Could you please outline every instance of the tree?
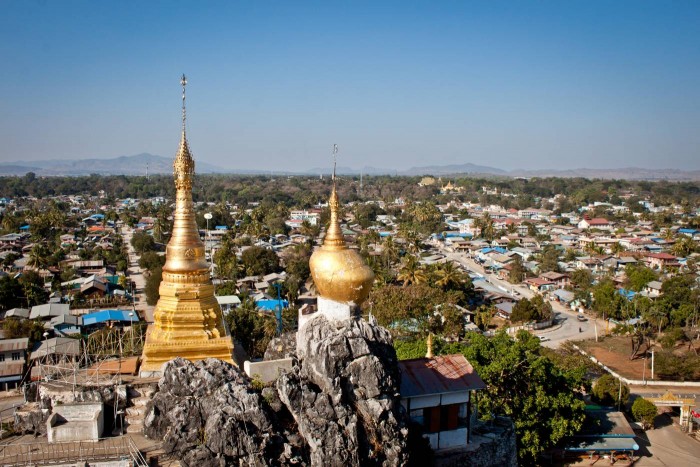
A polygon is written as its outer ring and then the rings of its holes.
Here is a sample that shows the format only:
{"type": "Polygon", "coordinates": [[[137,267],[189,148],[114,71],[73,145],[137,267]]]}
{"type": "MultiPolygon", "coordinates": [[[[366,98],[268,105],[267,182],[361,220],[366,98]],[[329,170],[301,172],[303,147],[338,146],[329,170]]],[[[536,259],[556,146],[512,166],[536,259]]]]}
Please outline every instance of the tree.
{"type": "Polygon", "coordinates": [[[216,267],[217,276],[222,279],[227,280],[233,280],[237,279],[239,271],[239,262],[237,256],[237,249],[230,235],[226,235],[223,239],[219,247],[214,254],[213,261],[216,267]]]}
{"type": "Polygon", "coordinates": [[[577,393],[578,389],[587,386],[583,371],[572,371],[563,369],[544,356],[538,339],[525,331],[519,331],[514,340],[503,331],[490,338],[471,332],[469,344],[446,344],[442,353],[463,353],[488,387],[479,393],[478,403],[479,413],[482,418],[490,419],[495,415],[504,415],[512,418],[517,436],[520,465],[534,465],[539,454],[565,437],[575,434],[583,426],[585,403],[577,393]]]}
{"type": "Polygon", "coordinates": [[[0,310],[6,310],[26,305],[26,301],[24,297],[24,289],[17,279],[11,276],[4,276],[0,278],[0,310]]]}
{"type": "Polygon", "coordinates": [[[22,287],[24,296],[26,301],[27,307],[43,304],[48,300],[48,294],[44,286],[44,280],[39,274],[34,271],[25,271],[18,281],[22,287]]]}
{"type": "Polygon", "coordinates": [[[624,298],[617,292],[614,282],[611,279],[607,278],[600,281],[593,288],[592,292],[594,301],[595,309],[599,316],[603,315],[608,318],[617,318],[621,317],[620,312],[624,298]]]}
{"type": "Polygon", "coordinates": [[[516,323],[534,321],[544,321],[552,318],[552,307],[550,303],[544,301],[544,299],[539,295],[535,295],[530,299],[524,298],[520,300],[514,305],[510,318],[511,322],[516,323]]]}
{"type": "Polygon", "coordinates": [[[681,257],[685,257],[695,252],[698,248],[696,242],[689,237],[684,235],[682,238],[677,241],[671,248],[671,252],[676,255],[681,257]]]}
{"type": "Polygon", "coordinates": [[[404,287],[411,284],[421,284],[427,282],[427,275],[423,267],[414,256],[407,256],[403,261],[397,276],[397,280],[403,283],[404,287]]]}
{"type": "Polygon", "coordinates": [[[437,265],[434,272],[435,284],[444,290],[458,288],[465,283],[466,276],[457,268],[453,262],[447,262],[437,265]]]}
{"type": "Polygon", "coordinates": [[[658,413],[658,408],[653,403],[646,399],[638,396],[632,404],[632,414],[636,421],[640,422],[644,430],[654,427],[654,420],[658,413]]]}
{"type": "Polygon", "coordinates": [[[453,291],[446,292],[425,283],[416,283],[407,286],[391,285],[386,285],[372,290],[368,299],[372,313],[380,325],[390,328],[394,334],[415,334],[426,335],[428,331],[437,330],[433,326],[441,327],[434,320],[436,307],[458,303],[462,296],[461,292],[453,291]]]}
{"type": "Polygon", "coordinates": [[[151,236],[145,232],[140,231],[134,233],[131,240],[131,244],[135,251],[139,254],[141,254],[147,251],[155,250],[155,241],[152,236],[151,236]]]}
{"type": "Polygon", "coordinates": [[[636,292],[642,291],[649,282],[659,279],[657,273],[647,267],[630,264],[625,267],[626,282],[625,284],[627,288],[636,292]]]}
{"type": "Polygon", "coordinates": [[[596,381],[593,387],[592,396],[595,401],[603,405],[610,406],[619,406],[623,405],[627,402],[630,392],[629,387],[621,383],[621,381],[609,374],[605,374],[596,381]]]}
{"type": "Polygon", "coordinates": [[[259,358],[263,356],[269,342],[275,333],[277,324],[274,317],[260,313],[256,310],[255,302],[249,297],[244,295],[240,306],[230,311],[225,317],[227,323],[233,338],[241,344],[251,358],[259,358]]]}
{"type": "Polygon", "coordinates": [[[543,250],[541,256],[539,268],[541,272],[548,272],[553,271],[557,272],[560,270],[558,262],[559,260],[559,253],[555,247],[551,245],[547,245],[543,250]]]}
{"type": "Polygon", "coordinates": [[[146,278],[145,290],[146,296],[147,304],[152,306],[156,305],[159,299],[159,290],[160,284],[162,280],[162,268],[156,268],[150,271],[146,278]]]}
{"type": "Polygon", "coordinates": [[[577,269],[571,273],[570,282],[574,289],[588,291],[593,283],[593,276],[590,270],[586,269],[577,269]]]}
{"type": "Polygon", "coordinates": [[[162,268],[165,263],[165,255],[160,255],[154,251],[145,251],[141,256],[139,260],[139,264],[140,268],[145,269],[151,272],[158,268],[162,268]]]}
{"type": "Polygon", "coordinates": [[[526,272],[520,255],[515,255],[512,263],[511,264],[511,269],[509,272],[508,281],[513,284],[517,284],[522,282],[525,278],[526,272]]]}
{"type": "Polygon", "coordinates": [[[280,267],[279,262],[279,258],[274,251],[258,246],[253,246],[244,250],[241,256],[241,261],[245,270],[247,275],[254,276],[264,275],[278,271],[280,267]]]}

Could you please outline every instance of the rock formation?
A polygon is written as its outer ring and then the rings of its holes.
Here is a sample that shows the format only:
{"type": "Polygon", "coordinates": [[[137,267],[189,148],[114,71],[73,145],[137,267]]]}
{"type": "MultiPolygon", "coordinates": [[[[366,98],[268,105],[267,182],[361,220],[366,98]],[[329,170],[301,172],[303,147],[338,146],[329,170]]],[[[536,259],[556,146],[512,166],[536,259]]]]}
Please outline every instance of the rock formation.
{"type": "Polygon", "coordinates": [[[216,359],[209,359],[193,363],[180,357],[166,364],[157,392],[147,407],[144,434],[150,438],[163,440],[163,449],[172,454],[185,466],[203,465],[212,466],[240,465],[263,466],[284,465],[292,463],[304,463],[301,449],[286,438],[282,429],[276,426],[277,417],[267,406],[260,394],[252,390],[246,376],[233,365],[216,359]]]}
{"type": "Polygon", "coordinates": [[[408,461],[406,417],[400,405],[400,377],[396,355],[388,331],[378,326],[373,326],[361,319],[351,318],[341,321],[329,320],[323,315],[317,315],[303,327],[298,338],[298,363],[291,372],[281,376],[277,383],[279,397],[296,420],[299,431],[309,446],[311,464],[319,466],[356,466],[377,465],[392,466],[403,465],[408,461]]]}
{"type": "Polygon", "coordinates": [[[301,329],[303,346],[299,350],[292,371],[282,376],[274,387],[265,388],[261,394],[251,389],[250,380],[233,365],[212,359],[194,363],[179,358],[167,363],[157,392],[148,406],[145,422],[145,434],[154,439],[162,439],[164,451],[171,453],[185,465],[271,465],[358,466],[363,465],[400,466],[408,463],[406,417],[400,405],[398,364],[388,331],[356,318],[335,322],[319,314],[301,329]]]}
{"type": "Polygon", "coordinates": [[[287,332],[277,337],[271,339],[266,349],[263,360],[273,360],[289,358],[295,355],[296,351],[296,333],[292,332],[287,332]]]}

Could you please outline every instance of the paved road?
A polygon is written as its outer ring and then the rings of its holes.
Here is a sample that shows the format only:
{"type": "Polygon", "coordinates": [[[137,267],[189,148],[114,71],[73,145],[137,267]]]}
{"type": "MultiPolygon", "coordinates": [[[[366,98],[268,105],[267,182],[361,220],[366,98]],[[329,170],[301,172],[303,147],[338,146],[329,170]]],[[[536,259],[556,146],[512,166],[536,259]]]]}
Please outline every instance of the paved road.
{"type": "Polygon", "coordinates": [[[700,465],[700,442],[681,431],[679,427],[672,423],[672,418],[664,413],[656,418],[656,429],[646,431],[643,435],[637,437],[640,448],[640,458],[634,465],[645,467],[676,467],[700,465]]]}
{"type": "Polygon", "coordinates": [[[138,262],[138,257],[131,243],[131,239],[133,235],[133,229],[127,226],[122,226],[122,234],[124,241],[127,245],[129,261],[128,271],[130,280],[135,283],[134,295],[136,299],[136,303],[135,307],[141,317],[146,319],[147,322],[153,323],[153,306],[147,305],[145,293],[145,286],[146,280],[138,262]]]}
{"type": "MultiPolygon", "coordinates": [[[[552,328],[535,331],[534,334],[545,336],[547,340],[542,345],[554,348],[559,346],[563,341],[594,338],[596,333],[596,325],[600,334],[603,330],[602,322],[590,317],[586,322],[578,322],[577,313],[557,302],[551,302],[554,312],[555,324],[552,328]]],[[[456,261],[468,270],[482,275],[488,282],[506,293],[518,292],[519,297],[531,298],[534,294],[529,288],[519,284],[515,285],[501,279],[492,274],[487,274],[482,266],[465,254],[445,251],[444,253],[448,259],[456,261]]]]}

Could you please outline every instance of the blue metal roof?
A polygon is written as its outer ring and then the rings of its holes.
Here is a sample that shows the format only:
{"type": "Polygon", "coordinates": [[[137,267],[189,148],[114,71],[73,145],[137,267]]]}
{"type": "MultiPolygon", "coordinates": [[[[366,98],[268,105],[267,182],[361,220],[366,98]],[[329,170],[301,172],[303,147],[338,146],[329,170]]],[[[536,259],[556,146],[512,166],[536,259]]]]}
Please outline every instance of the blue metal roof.
{"type": "Polygon", "coordinates": [[[84,315],[83,316],[83,325],[86,326],[97,324],[110,321],[138,322],[139,320],[137,312],[131,317],[129,316],[130,310],[102,310],[100,311],[84,315]]]}
{"type": "Polygon", "coordinates": [[[284,300],[270,299],[265,299],[256,301],[256,307],[264,310],[275,311],[281,300],[283,309],[288,307],[288,301],[283,299],[284,300]]]}

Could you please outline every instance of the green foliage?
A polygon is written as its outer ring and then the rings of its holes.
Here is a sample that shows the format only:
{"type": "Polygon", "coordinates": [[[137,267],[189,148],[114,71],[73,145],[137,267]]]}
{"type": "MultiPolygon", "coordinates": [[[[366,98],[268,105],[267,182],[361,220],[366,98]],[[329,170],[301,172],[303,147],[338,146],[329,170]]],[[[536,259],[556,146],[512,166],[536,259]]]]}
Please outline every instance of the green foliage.
{"type": "Polygon", "coordinates": [[[11,317],[4,320],[2,324],[5,339],[11,339],[29,337],[29,348],[31,349],[34,343],[42,340],[45,329],[40,321],[36,320],[18,319],[14,317],[11,317]]]}
{"type": "Polygon", "coordinates": [[[426,235],[440,231],[442,224],[442,214],[433,202],[419,202],[407,205],[404,209],[400,222],[402,227],[407,230],[411,230],[426,235]]]}
{"type": "Polygon", "coordinates": [[[544,355],[538,339],[522,330],[514,339],[501,331],[491,339],[478,334],[470,335],[470,344],[446,344],[441,353],[463,353],[487,385],[487,389],[479,392],[478,399],[480,416],[488,418],[494,415],[504,415],[513,418],[517,435],[519,460],[522,465],[533,465],[541,452],[555,444],[564,437],[576,433],[583,425],[585,404],[576,391],[586,385],[582,370],[569,370],[559,367],[544,355]]]}
{"type": "Polygon", "coordinates": [[[454,291],[447,292],[424,283],[417,283],[406,286],[390,285],[381,286],[372,290],[369,297],[373,314],[377,319],[380,325],[388,327],[394,332],[400,334],[407,334],[418,333],[426,336],[428,332],[440,332],[442,325],[441,320],[434,315],[437,305],[457,304],[464,294],[454,291]]]}
{"type": "Polygon", "coordinates": [[[276,272],[280,269],[279,259],[277,255],[274,251],[258,246],[253,246],[243,251],[241,258],[242,263],[247,275],[253,276],[264,275],[271,273],[276,272]]]}
{"type": "Polygon", "coordinates": [[[681,328],[675,327],[677,328],[667,329],[664,333],[658,340],[661,344],[664,349],[672,349],[679,340],[685,340],[686,336],[684,330],[681,328]]]}
{"type": "Polygon", "coordinates": [[[238,278],[239,274],[239,262],[237,256],[237,248],[231,236],[227,234],[222,240],[221,244],[214,254],[213,259],[216,269],[217,276],[225,280],[234,280],[238,278]]]}
{"type": "Polygon", "coordinates": [[[511,269],[509,272],[508,281],[513,284],[517,284],[521,282],[525,279],[526,275],[526,271],[523,265],[522,259],[519,255],[515,255],[512,263],[511,264],[511,269]]]}
{"type": "Polygon", "coordinates": [[[146,251],[141,254],[139,261],[139,266],[143,269],[145,269],[152,272],[156,269],[161,268],[165,263],[165,259],[166,259],[164,255],[160,255],[155,251],[146,251]]]}
{"type": "Polygon", "coordinates": [[[605,278],[593,287],[592,291],[595,310],[599,316],[605,315],[606,318],[620,318],[624,299],[617,291],[614,282],[610,278],[605,278]]]}
{"type": "Polygon", "coordinates": [[[39,274],[34,271],[25,271],[19,279],[19,283],[23,290],[23,295],[26,301],[27,307],[43,304],[48,300],[48,293],[44,287],[44,280],[39,274]]]}
{"type": "Polygon", "coordinates": [[[553,271],[557,272],[560,270],[558,262],[559,260],[559,251],[552,245],[546,245],[541,253],[540,260],[539,269],[541,273],[553,271]]]}
{"type": "Polygon", "coordinates": [[[146,295],[147,304],[153,306],[157,304],[159,297],[159,290],[160,284],[162,280],[162,268],[156,268],[146,275],[146,283],[144,288],[146,295]]]}
{"type": "Polygon", "coordinates": [[[677,381],[696,380],[700,377],[700,357],[693,354],[688,354],[681,356],[675,354],[669,350],[665,350],[655,353],[655,371],[657,376],[663,380],[673,380],[677,381]]]}
{"type": "Polygon", "coordinates": [[[262,358],[269,342],[275,336],[277,324],[276,320],[273,316],[262,314],[256,310],[254,302],[248,297],[242,296],[242,305],[230,311],[225,317],[233,338],[241,344],[251,358],[262,358]]]}
{"type": "Polygon", "coordinates": [[[644,430],[653,427],[655,418],[658,414],[658,408],[650,401],[641,397],[637,397],[633,403],[631,408],[634,419],[642,424],[644,430]]]}
{"type": "Polygon", "coordinates": [[[630,391],[628,386],[621,383],[621,381],[609,374],[604,374],[594,384],[592,392],[592,398],[601,405],[612,406],[624,405],[628,400],[630,391]]]}
{"type": "Polygon", "coordinates": [[[518,301],[513,308],[510,318],[511,322],[516,323],[535,321],[545,321],[552,318],[552,308],[551,304],[547,302],[539,295],[535,295],[530,299],[524,298],[518,301]]]}
{"type": "Polygon", "coordinates": [[[0,278],[0,310],[6,310],[27,305],[24,295],[24,289],[18,280],[11,276],[7,275],[0,278]]]}
{"type": "Polygon", "coordinates": [[[153,237],[147,233],[142,231],[134,232],[131,240],[131,244],[134,249],[138,254],[142,254],[147,251],[155,250],[155,241],[153,237]]]}
{"type": "Polygon", "coordinates": [[[658,274],[648,267],[630,264],[625,267],[625,274],[627,278],[626,285],[627,288],[636,292],[639,292],[643,290],[647,283],[658,279],[658,274]]]}

